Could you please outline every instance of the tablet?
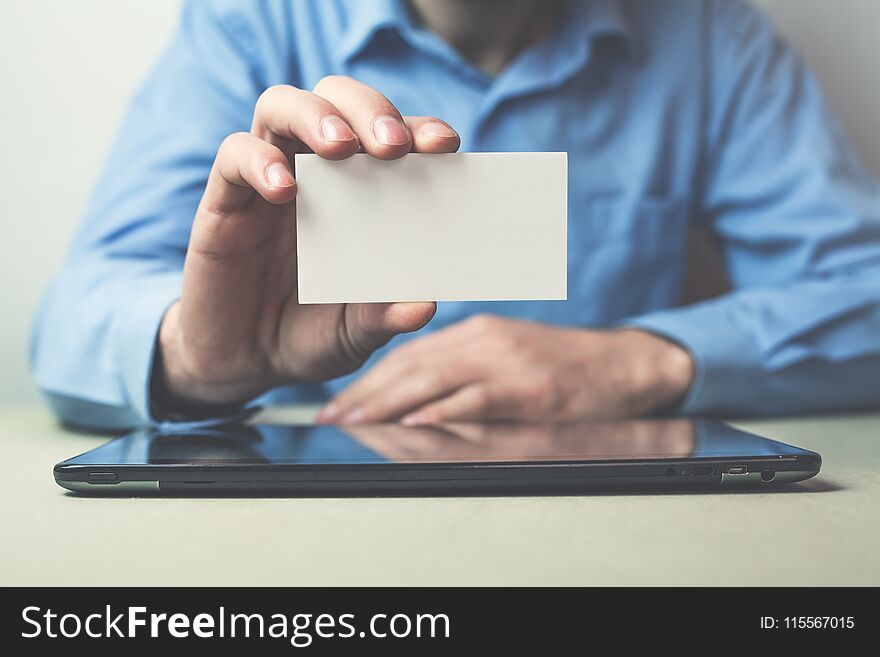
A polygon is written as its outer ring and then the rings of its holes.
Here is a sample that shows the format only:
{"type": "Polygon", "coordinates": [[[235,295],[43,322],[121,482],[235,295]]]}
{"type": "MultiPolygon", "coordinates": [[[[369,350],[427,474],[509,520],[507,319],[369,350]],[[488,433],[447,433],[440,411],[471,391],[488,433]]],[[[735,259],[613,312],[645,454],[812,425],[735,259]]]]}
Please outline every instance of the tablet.
{"type": "Polygon", "coordinates": [[[820,471],[820,455],[708,420],[661,419],[595,423],[542,424],[538,423],[455,423],[416,427],[393,424],[348,426],[245,424],[186,430],[139,430],[54,466],[55,482],[72,491],[94,494],[184,494],[188,493],[281,491],[290,494],[535,494],[594,490],[691,488],[710,489],[744,485],[764,487],[808,479],[820,471]]]}

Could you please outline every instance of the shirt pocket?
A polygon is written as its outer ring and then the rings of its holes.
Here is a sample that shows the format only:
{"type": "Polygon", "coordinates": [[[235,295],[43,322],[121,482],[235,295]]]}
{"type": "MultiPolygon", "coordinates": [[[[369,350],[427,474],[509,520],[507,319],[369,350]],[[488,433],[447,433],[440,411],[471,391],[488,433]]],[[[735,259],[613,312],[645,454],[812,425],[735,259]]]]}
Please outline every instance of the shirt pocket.
{"type": "Polygon", "coordinates": [[[686,198],[603,196],[584,196],[573,210],[569,225],[569,299],[578,299],[585,307],[581,320],[589,323],[604,324],[623,318],[679,304],[681,298],[690,215],[690,204],[686,198]]]}

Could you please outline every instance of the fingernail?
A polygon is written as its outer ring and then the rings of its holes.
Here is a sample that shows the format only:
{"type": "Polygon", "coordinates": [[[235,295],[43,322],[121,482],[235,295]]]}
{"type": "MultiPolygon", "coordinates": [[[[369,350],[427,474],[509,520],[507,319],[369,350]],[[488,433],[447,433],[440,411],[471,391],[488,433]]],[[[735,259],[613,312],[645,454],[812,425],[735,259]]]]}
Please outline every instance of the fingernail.
{"type": "Polygon", "coordinates": [[[419,131],[421,136],[431,138],[454,138],[458,136],[456,132],[448,126],[439,122],[431,122],[422,125],[419,131]]]}
{"type": "Polygon", "coordinates": [[[400,422],[404,425],[409,426],[415,426],[424,423],[424,418],[417,414],[411,414],[403,417],[400,422]]]}
{"type": "Polygon", "coordinates": [[[323,118],[320,123],[321,127],[322,135],[325,141],[332,142],[348,142],[356,139],[355,135],[349,126],[340,118],[334,115],[330,115],[323,118]]]}
{"type": "Polygon", "coordinates": [[[344,415],[341,420],[342,424],[356,424],[362,422],[365,418],[365,413],[362,408],[356,407],[344,415]]]}
{"type": "Polygon", "coordinates": [[[402,122],[395,117],[391,116],[380,116],[375,119],[372,125],[373,133],[377,141],[384,145],[393,146],[402,145],[408,143],[410,138],[409,132],[402,122]]]}
{"type": "Polygon", "coordinates": [[[334,403],[330,402],[320,409],[315,418],[315,423],[329,423],[333,421],[339,413],[339,409],[334,403]]]}
{"type": "Polygon", "coordinates": [[[266,176],[269,188],[288,188],[295,185],[295,181],[289,169],[283,164],[276,163],[269,166],[266,171],[266,176]]]}

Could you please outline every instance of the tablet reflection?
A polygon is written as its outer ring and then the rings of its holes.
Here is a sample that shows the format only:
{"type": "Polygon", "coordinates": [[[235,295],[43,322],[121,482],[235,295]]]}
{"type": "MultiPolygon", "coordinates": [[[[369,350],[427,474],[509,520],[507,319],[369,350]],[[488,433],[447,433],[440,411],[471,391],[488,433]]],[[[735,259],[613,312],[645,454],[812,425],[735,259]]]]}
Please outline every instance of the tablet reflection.
{"type": "Polygon", "coordinates": [[[692,455],[695,447],[696,434],[693,422],[679,419],[592,423],[543,424],[537,423],[452,423],[413,427],[398,425],[367,425],[346,427],[345,431],[354,439],[392,461],[428,460],[466,462],[479,461],[531,461],[629,459],[653,457],[678,458],[692,455]]]}
{"type": "Polygon", "coordinates": [[[257,426],[239,425],[215,431],[207,431],[189,434],[157,434],[150,440],[148,463],[176,463],[197,462],[201,464],[224,463],[232,461],[249,463],[270,462],[260,451],[260,447],[264,440],[257,426]]]}
{"type": "MultiPolygon", "coordinates": [[[[560,424],[505,422],[481,423],[453,423],[414,427],[392,424],[347,426],[326,426],[243,425],[220,427],[182,433],[149,435],[142,458],[146,463],[276,463],[295,464],[300,463],[463,462],[500,462],[590,460],[620,460],[644,458],[681,458],[695,455],[699,433],[694,422],[681,419],[585,422],[560,424]]],[[[135,451],[130,452],[128,462],[137,461],[135,451]]]]}

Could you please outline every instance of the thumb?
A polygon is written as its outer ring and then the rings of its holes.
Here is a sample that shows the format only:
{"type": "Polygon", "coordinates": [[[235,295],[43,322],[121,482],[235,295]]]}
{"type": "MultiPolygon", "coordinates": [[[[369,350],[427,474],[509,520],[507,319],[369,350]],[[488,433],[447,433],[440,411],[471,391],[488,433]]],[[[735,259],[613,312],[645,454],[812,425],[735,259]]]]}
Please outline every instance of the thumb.
{"type": "Polygon", "coordinates": [[[361,361],[365,360],[377,349],[383,346],[393,337],[399,334],[416,331],[424,327],[433,317],[436,311],[436,302],[407,302],[405,303],[378,303],[348,304],[346,308],[345,327],[346,339],[353,358],[361,361]]]}

